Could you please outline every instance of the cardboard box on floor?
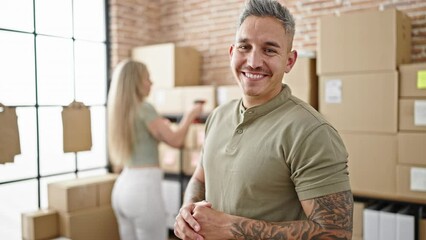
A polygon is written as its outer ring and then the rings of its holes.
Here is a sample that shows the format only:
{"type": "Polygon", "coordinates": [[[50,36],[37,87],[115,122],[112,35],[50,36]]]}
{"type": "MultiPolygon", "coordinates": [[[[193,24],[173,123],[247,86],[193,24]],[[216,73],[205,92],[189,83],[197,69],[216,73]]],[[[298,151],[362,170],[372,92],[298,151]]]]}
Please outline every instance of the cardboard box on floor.
{"type": "Polygon", "coordinates": [[[340,133],[349,154],[348,162],[349,170],[349,175],[351,183],[351,187],[354,194],[381,197],[392,197],[396,196],[396,175],[397,153],[397,135],[395,134],[352,133],[340,133]]]}
{"type": "Polygon", "coordinates": [[[25,240],[38,240],[51,239],[59,236],[58,216],[58,212],[56,210],[48,209],[42,209],[36,211],[23,213],[21,214],[22,228],[22,238],[25,240]]]}
{"type": "Polygon", "coordinates": [[[97,207],[68,213],[64,212],[59,212],[60,224],[60,234],[73,240],[106,240],[104,239],[113,240],[120,240],[119,235],[117,222],[112,208],[109,206],[105,206],[101,207],[97,207]]]}
{"type": "Polygon", "coordinates": [[[409,17],[402,12],[395,9],[388,9],[383,11],[369,10],[359,12],[343,14],[339,16],[328,15],[320,18],[318,24],[319,28],[318,32],[317,59],[317,71],[318,75],[341,73],[370,72],[375,71],[386,71],[397,70],[399,64],[410,63],[411,59],[411,21],[409,17]]]}
{"type": "Polygon", "coordinates": [[[110,204],[112,187],[118,175],[116,174],[104,174],[106,175],[95,176],[55,182],[48,184],[48,207],[61,212],[71,212],[110,204]]]}
{"type": "Polygon", "coordinates": [[[316,59],[309,57],[299,56],[297,59],[295,64],[292,69],[289,73],[284,75],[283,82],[289,85],[293,95],[308,103],[316,109],[318,109],[318,78],[316,74],[316,59]]]}
{"type": "Polygon", "coordinates": [[[414,63],[410,64],[404,64],[399,66],[400,76],[400,97],[422,97],[426,98],[426,63],[414,63]]]}
{"type": "Polygon", "coordinates": [[[398,123],[398,73],[395,71],[381,72],[363,74],[347,74],[320,76],[319,110],[332,125],[340,131],[351,132],[397,133],[398,123]]]}
{"type": "Polygon", "coordinates": [[[154,84],[154,86],[165,88],[170,88],[178,86],[184,86],[197,85],[201,84],[200,80],[201,66],[201,55],[194,47],[181,47],[177,46],[173,43],[166,43],[162,44],[158,44],[136,47],[132,49],[131,59],[145,63],[149,71],[151,80],[154,84]]]}

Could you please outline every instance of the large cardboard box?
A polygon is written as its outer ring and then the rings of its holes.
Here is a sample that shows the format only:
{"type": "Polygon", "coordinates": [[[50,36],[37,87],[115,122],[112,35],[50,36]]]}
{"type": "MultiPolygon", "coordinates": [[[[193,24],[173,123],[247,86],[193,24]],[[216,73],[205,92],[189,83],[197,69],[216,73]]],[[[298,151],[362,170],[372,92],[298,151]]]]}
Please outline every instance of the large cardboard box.
{"type": "Polygon", "coordinates": [[[293,95],[308,103],[316,109],[318,109],[318,78],[316,74],[316,60],[315,58],[299,56],[295,64],[292,69],[289,73],[284,75],[283,82],[289,85],[293,95]]]}
{"type": "Polygon", "coordinates": [[[159,146],[159,154],[160,168],[164,170],[164,172],[169,173],[177,174],[180,173],[181,167],[181,153],[180,149],[176,148],[174,148],[164,143],[160,143],[159,146]]]}
{"type": "Polygon", "coordinates": [[[399,130],[406,131],[426,131],[426,98],[422,99],[400,99],[399,102],[400,109],[399,110],[399,130]]]}
{"type": "Polygon", "coordinates": [[[389,9],[384,11],[370,10],[360,12],[344,14],[340,16],[329,15],[321,17],[318,24],[319,27],[317,51],[318,55],[317,70],[318,75],[337,73],[346,73],[365,72],[397,70],[398,65],[411,62],[411,21],[409,17],[400,11],[393,9],[389,9]]]}
{"type": "Polygon", "coordinates": [[[340,131],[351,132],[397,133],[398,123],[398,73],[394,71],[380,72],[364,74],[331,75],[320,77],[319,110],[331,124],[340,131]]]}
{"type": "Polygon", "coordinates": [[[400,76],[400,97],[426,97],[426,63],[414,63],[412,64],[404,64],[399,66],[400,76]]]}
{"type": "Polygon", "coordinates": [[[397,153],[397,134],[379,134],[345,133],[341,133],[341,136],[347,149],[349,156],[348,160],[349,174],[352,190],[354,194],[378,197],[392,197],[396,196],[396,175],[397,153]]]}
{"type": "Polygon", "coordinates": [[[95,176],[75,179],[56,182],[48,184],[48,204],[50,208],[63,212],[71,212],[84,209],[96,207],[96,206],[109,205],[111,197],[111,193],[113,185],[118,175],[116,174],[104,174],[106,175],[95,176]]]}
{"type": "Polygon", "coordinates": [[[111,206],[107,206],[103,207],[97,207],[84,210],[67,213],[61,212],[59,213],[60,221],[60,234],[64,236],[73,240],[106,240],[104,239],[113,240],[119,240],[119,234],[117,222],[115,215],[111,206]]]}
{"type": "Polygon", "coordinates": [[[406,165],[398,164],[397,169],[397,194],[399,197],[406,198],[415,199],[424,202],[426,201],[426,167],[420,167],[413,165],[406,165]]]}
{"type": "Polygon", "coordinates": [[[183,152],[183,173],[189,176],[191,176],[195,170],[195,169],[197,166],[200,159],[201,153],[201,149],[185,149],[183,152]]]}
{"type": "Polygon", "coordinates": [[[414,132],[398,132],[398,163],[417,165],[426,167],[426,133],[414,132]]]}
{"type": "Polygon", "coordinates": [[[205,134],[205,124],[203,123],[195,123],[190,125],[188,132],[186,136],[185,143],[184,145],[185,149],[199,149],[203,146],[204,142],[205,134]]]}
{"type": "Polygon", "coordinates": [[[146,64],[152,81],[154,85],[159,87],[170,88],[178,86],[199,85],[200,83],[201,61],[201,55],[195,48],[189,47],[183,47],[177,46],[173,43],[163,43],[165,44],[160,44],[136,47],[132,49],[131,55],[134,60],[142,62],[146,64]]]}
{"type": "Polygon", "coordinates": [[[191,86],[168,88],[153,88],[148,100],[150,102],[154,105],[158,113],[165,115],[181,115],[191,108],[196,100],[201,100],[205,101],[202,115],[207,116],[216,106],[216,90],[214,86],[208,85],[201,86],[191,86]]]}
{"type": "Polygon", "coordinates": [[[58,216],[58,212],[56,210],[48,209],[41,209],[36,211],[23,213],[21,214],[22,228],[22,236],[24,240],[38,240],[51,239],[59,236],[58,216]]]}
{"type": "Polygon", "coordinates": [[[237,99],[241,99],[242,97],[242,91],[239,86],[240,85],[220,85],[222,86],[217,86],[217,105],[221,105],[226,103],[232,100],[237,99]]]}

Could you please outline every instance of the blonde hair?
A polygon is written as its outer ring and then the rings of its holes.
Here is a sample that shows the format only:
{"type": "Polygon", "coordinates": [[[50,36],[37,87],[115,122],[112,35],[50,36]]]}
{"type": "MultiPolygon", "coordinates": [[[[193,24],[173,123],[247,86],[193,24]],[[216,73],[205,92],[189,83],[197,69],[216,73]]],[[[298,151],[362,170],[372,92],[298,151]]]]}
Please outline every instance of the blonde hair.
{"type": "Polygon", "coordinates": [[[118,166],[123,166],[131,157],[133,151],[135,139],[135,120],[138,107],[144,99],[142,92],[143,86],[143,82],[148,76],[148,71],[146,66],[142,63],[129,60],[124,60],[118,64],[114,70],[108,97],[107,110],[108,108],[108,145],[110,158],[113,165],[118,166]]]}

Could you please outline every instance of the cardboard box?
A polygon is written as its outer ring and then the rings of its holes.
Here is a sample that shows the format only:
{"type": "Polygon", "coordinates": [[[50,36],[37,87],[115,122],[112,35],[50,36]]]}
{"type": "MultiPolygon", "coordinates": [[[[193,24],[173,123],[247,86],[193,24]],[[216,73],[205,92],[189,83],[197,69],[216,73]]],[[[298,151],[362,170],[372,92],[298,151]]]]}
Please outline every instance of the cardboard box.
{"type": "Polygon", "coordinates": [[[205,124],[203,123],[195,123],[190,125],[188,132],[186,136],[185,143],[184,145],[185,149],[199,149],[203,146],[204,142],[205,134],[205,124]]]}
{"type": "Polygon", "coordinates": [[[182,91],[183,99],[183,110],[185,111],[189,109],[194,105],[194,101],[197,100],[201,100],[205,101],[203,109],[203,115],[208,115],[217,106],[216,103],[216,89],[214,86],[208,85],[204,85],[202,86],[193,86],[179,87],[182,91]]]}
{"type": "Polygon", "coordinates": [[[180,167],[181,161],[181,154],[180,149],[175,148],[171,147],[164,143],[160,143],[159,146],[159,154],[160,168],[164,170],[164,172],[168,173],[172,173],[176,174],[180,173],[181,165],[180,167]]]}
{"type": "Polygon", "coordinates": [[[394,197],[396,194],[396,175],[397,153],[397,134],[378,134],[346,133],[340,133],[341,136],[347,149],[349,156],[348,160],[349,174],[352,190],[354,194],[365,195],[380,197],[394,197]]]}
{"type": "Polygon", "coordinates": [[[397,195],[401,197],[407,197],[411,199],[415,199],[424,201],[426,198],[426,168],[422,167],[418,167],[413,165],[405,165],[399,164],[397,167],[397,195]]]}
{"type": "Polygon", "coordinates": [[[422,166],[426,167],[426,132],[398,132],[398,163],[415,165],[422,166]]]}
{"type": "Polygon", "coordinates": [[[426,131],[426,98],[422,99],[400,99],[399,102],[400,109],[399,110],[399,130],[404,131],[426,131]]]}
{"type": "Polygon", "coordinates": [[[400,76],[400,97],[426,97],[426,63],[413,63],[411,64],[404,64],[399,66],[400,76]]]}
{"type": "Polygon", "coordinates": [[[362,202],[354,202],[353,219],[353,236],[360,237],[362,238],[363,234],[363,212],[366,206],[366,204],[362,202]]]}
{"type": "Polygon", "coordinates": [[[242,91],[239,86],[240,85],[223,85],[217,87],[217,105],[221,105],[226,103],[234,99],[241,99],[242,97],[242,91]]]}
{"type": "Polygon", "coordinates": [[[398,73],[394,71],[382,72],[364,74],[338,75],[320,76],[319,110],[332,125],[341,132],[364,132],[387,133],[396,133],[398,126],[397,119],[398,121],[398,73]]]}
{"type": "Polygon", "coordinates": [[[58,212],[56,210],[48,209],[41,209],[36,211],[23,213],[21,214],[22,228],[22,236],[24,240],[41,240],[54,238],[59,236],[58,216],[58,212]]]}
{"type": "Polygon", "coordinates": [[[104,174],[106,175],[95,176],[75,179],[56,182],[48,184],[48,202],[49,208],[51,208],[61,212],[71,212],[103,205],[107,205],[110,203],[112,187],[118,175],[116,174],[104,174]]]}
{"type": "Polygon", "coordinates": [[[179,47],[172,43],[163,43],[165,44],[160,44],[137,47],[133,48],[131,55],[132,59],[138,61],[145,63],[150,74],[150,77],[155,86],[166,88],[170,88],[180,86],[198,85],[202,82],[200,81],[201,63],[201,55],[195,48],[189,47],[179,47]]]}
{"type": "Polygon", "coordinates": [[[184,112],[183,105],[183,93],[181,88],[163,88],[153,87],[147,101],[153,104],[159,114],[166,115],[180,115],[184,112]]]}
{"type": "Polygon", "coordinates": [[[60,222],[60,234],[64,236],[73,240],[103,240],[107,239],[110,240],[119,240],[119,234],[118,225],[113,210],[111,206],[97,207],[70,213],[59,212],[60,222]]]}
{"type": "Polygon", "coordinates": [[[307,57],[299,56],[295,64],[292,69],[289,73],[284,75],[283,82],[289,85],[293,95],[308,103],[316,109],[318,109],[318,78],[316,74],[316,59],[307,57]]]}
{"type": "Polygon", "coordinates": [[[216,91],[214,86],[205,85],[203,86],[188,86],[184,87],[164,88],[154,88],[147,100],[152,103],[155,107],[159,114],[168,115],[181,115],[193,106],[195,100],[204,100],[205,102],[203,109],[203,115],[208,115],[216,106],[216,91]]]}
{"type": "Polygon", "coordinates": [[[419,240],[425,240],[426,238],[426,218],[422,218],[424,219],[419,219],[419,240]]]}
{"type": "Polygon", "coordinates": [[[191,150],[185,149],[183,153],[183,173],[189,176],[191,176],[195,170],[195,169],[197,166],[200,159],[201,151],[200,149],[195,149],[191,150]]]}
{"type": "Polygon", "coordinates": [[[397,70],[399,64],[410,63],[411,59],[411,20],[407,15],[395,9],[389,9],[382,11],[370,10],[359,12],[344,14],[340,16],[329,15],[321,17],[318,24],[318,40],[317,51],[318,55],[317,70],[318,75],[337,73],[348,73],[363,72],[386,71],[397,70]]]}

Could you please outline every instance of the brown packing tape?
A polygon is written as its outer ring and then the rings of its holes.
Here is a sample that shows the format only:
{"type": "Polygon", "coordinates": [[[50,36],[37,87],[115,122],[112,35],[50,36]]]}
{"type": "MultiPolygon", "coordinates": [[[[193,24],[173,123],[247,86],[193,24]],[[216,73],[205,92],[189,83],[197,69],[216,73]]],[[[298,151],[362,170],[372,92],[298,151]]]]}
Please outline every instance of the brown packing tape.
{"type": "Polygon", "coordinates": [[[5,106],[0,103],[0,107],[2,110],[0,113],[0,164],[14,161],[14,156],[21,153],[19,133],[18,125],[17,121],[16,108],[10,108],[5,106]]]}
{"type": "Polygon", "coordinates": [[[64,107],[62,112],[63,132],[63,148],[64,152],[73,152],[86,151],[91,150],[92,145],[91,126],[91,120],[90,109],[80,102],[73,101],[68,107],[64,107]]]}

